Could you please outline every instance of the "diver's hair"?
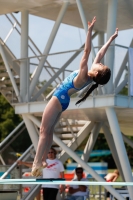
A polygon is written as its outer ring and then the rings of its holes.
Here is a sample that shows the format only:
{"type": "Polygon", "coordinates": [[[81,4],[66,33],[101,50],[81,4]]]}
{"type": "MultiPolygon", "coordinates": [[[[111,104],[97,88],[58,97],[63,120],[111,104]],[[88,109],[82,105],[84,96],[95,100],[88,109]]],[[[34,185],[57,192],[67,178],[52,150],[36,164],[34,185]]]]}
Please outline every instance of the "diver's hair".
{"type": "Polygon", "coordinates": [[[104,66],[106,67],[105,70],[99,71],[96,77],[93,78],[93,81],[96,83],[92,85],[88,90],[84,96],[78,101],[77,101],[75,105],[76,105],[82,102],[83,101],[85,101],[88,96],[92,93],[92,91],[98,87],[98,85],[103,85],[107,83],[110,79],[111,73],[111,71],[108,67],[104,66]]]}

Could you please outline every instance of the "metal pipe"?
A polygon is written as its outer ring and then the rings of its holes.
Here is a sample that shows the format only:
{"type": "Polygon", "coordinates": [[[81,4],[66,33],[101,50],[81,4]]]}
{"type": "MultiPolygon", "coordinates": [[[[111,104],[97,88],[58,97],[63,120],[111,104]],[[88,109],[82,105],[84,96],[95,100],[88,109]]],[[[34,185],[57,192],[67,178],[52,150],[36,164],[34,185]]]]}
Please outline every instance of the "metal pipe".
{"type": "Polygon", "coordinates": [[[24,125],[24,121],[23,121],[9,134],[0,144],[0,150],[4,144],[9,140],[12,135],[14,135],[15,132],[23,125],[24,125]]]}
{"type": "MultiPolygon", "coordinates": [[[[117,151],[120,161],[122,165],[122,168],[123,172],[126,182],[133,182],[132,172],[131,169],[127,155],[126,151],[122,137],[116,114],[113,108],[109,107],[107,107],[106,110],[106,112],[110,126],[114,140],[114,141],[117,151]]],[[[132,188],[128,186],[128,190],[131,198],[132,196],[133,198],[133,192],[132,188]]]]}
{"type": "MultiPolygon", "coordinates": [[[[28,15],[28,11],[25,10],[21,12],[21,58],[29,57],[28,56],[28,32],[29,22],[28,15]]],[[[23,60],[22,62],[21,60],[20,67],[20,95],[22,99],[22,101],[24,101],[27,93],[27,88],[29,87],[28,85],[29,73],[27,75],[27,71],[28,73],[29,71],[28,67],[29,68],[28,60],[23,60]]]]}
{"type": "MultiPolygon", "coordinates": [[[[87,23],[83,8],[80,0],[76,0],[79,11],[83,26],[85,30],[85,31],[87,35],[88,29],[88,23],[87,23]]],[[[93,45],[93,43],[91,49],[93,59],[93,61],[96,55],[95,52],[93,45]]]]}
{"type": "Polygon", "coordinates": [[[28,130],[29,135],[36,151],[37,147],[39,136],[36,131],[34,125],[31,120],[30,121],[26,114],[23,114],[22,116],[26,125],[26,126],[28,130]]]}
{"type": "Polygon", "coordinates": [[[104,133],[104,134],[110,149],[113,156],[113,158],[117,167],[117,169],[118,169],[121,176],[123,180],[124,182],[125,180],[124,175],[122,170],[120,161],[118,155],[115,144],[114,145],[114,141],[111,133],[109,128],[105,125],[102,126],[104,133]]]}
{"type": "MultiPolygon", "coordinates": [[[[54,40],[57,32],[61,23],[67,8],[69,3],[68,1],[65,1],[60,11],[54,26],[52,30],[51,34],[48,40],[47,44],[43,53],[45,55],[47,55],[48,54],[50,50],[54,40]]],[[[46,56],[42,57],[42,58],[39,64],[38,69],[37,69],[33,79],[30,85],[30,96],[31,96],[37,83],[39,77],[42,70],[44,64],[46,60],[47,56],[46,56]]]]}
{"type": "Polygon", "coordinates": [[[5,179],[8,174],[17,166],[17,161],[22,160],[23,160],[23,159],[29,152],[33,147],[33,143],[22,155],[23,156],[20,156],[14,164],[1,176],[0,179],[5,179]]]}
{"type": "Polygon", "coordinates": [[[125,79],[117,86],[118,87],[113,89],[115,89],[114,93],[117,94],[124,88],[124,85],[125,87],[128,81],[128,76],[125,76],[125,79]]]}
{"type": "Polygon", "coordinates": [[[14,89],[19,102],[21,102],[21,99],[19,91],[16,83],[12,73],[9,65],[7,59],[3,48],[1,44],[0,45],[0,49],[1,55],[5,64],[5,66],[9,76],[14,89]]]}
{"type": "Polygon", "coordinates": [[[83,156],[82,154],[81,159],[85,161],[86,162],[88,162],[90,155],[91,152],[94,146],[99,133],[101,127],[101,123],[96,123],[94,126],[93,130],[92,130],[87,142],[85,148],[84,149],[83,156]]]}
{"type": "MultiPolygon", "coordinates": [[[[53,77],[45,83],[45,85],[38,91],[36,95],[34,95],[34,98],[33,96],[32,101],[36,100],[41,94],[41,93],[45,91],[48,86],[61,74],[65,69],[75,58],[76,57],[80,54],[80,51],[77,51],[63,66],[57,71],[55,75],[53,75],[53,77]]],[[[81,48],[84,46],[83,44],[81,48]]]]}
{"type": "MultiPolygon", "coordinates": [[[[117,14],[117,10],[118,0],[108,0],[108,8],[107,25],[107,40],[109,39],[111,35],[115,32],[116,26],[117,14]]],[[[110,46],[107,52],[106,57],[106,64],[111,70],[112,74],[113,74],[114,58],[114,47],[112,46],[110,46]]],[[[113,80],[113,76],[111,76],[111,78],[107,85],[106,84],[107,92],[110,93],[112,92],[113,80]]],[[[116,41],[111,42],[114,44],[115,42],[116,41]]]]}

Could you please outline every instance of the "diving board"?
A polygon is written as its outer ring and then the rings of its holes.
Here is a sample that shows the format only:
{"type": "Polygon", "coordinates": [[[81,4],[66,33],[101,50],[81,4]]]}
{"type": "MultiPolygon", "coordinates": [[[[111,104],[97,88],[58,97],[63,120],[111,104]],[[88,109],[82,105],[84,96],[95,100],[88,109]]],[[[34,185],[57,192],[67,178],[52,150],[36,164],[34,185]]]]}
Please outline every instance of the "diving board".
{"type": "Polygon", "coordinates": [[[58,179],[54,179],[56,180],[52,179],[0,179],[0,184],[42,184],[53,185],[57,184],[68,185],[79,185],[79,182],[80,182],[80,185],[100,185],[105,186],[103,185],[110,186],[108,185],[123,186],[133,186],[133,182],[104,182],[106,181],[102,182],[83,181],[66,181],[63,179],[64,180],[58,179]]]}

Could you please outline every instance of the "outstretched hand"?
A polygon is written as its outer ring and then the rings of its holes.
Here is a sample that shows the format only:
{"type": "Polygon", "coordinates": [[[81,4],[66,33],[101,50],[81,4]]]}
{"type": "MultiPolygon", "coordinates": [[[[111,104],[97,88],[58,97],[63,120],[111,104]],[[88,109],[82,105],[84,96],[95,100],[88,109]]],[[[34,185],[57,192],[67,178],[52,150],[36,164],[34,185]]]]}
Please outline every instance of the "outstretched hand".
{"type": "Polygon", "coordinates": [[[118,35],[118,28],[116,28],[116,30],[114,34],[112,36],[113,41],[118,35]]]}
{"type": "Polygon", "coordinates": [[[92,20],[92,22],[88,22],[88,30],[92,30],[96,21],[96,15],[92,20]]]}

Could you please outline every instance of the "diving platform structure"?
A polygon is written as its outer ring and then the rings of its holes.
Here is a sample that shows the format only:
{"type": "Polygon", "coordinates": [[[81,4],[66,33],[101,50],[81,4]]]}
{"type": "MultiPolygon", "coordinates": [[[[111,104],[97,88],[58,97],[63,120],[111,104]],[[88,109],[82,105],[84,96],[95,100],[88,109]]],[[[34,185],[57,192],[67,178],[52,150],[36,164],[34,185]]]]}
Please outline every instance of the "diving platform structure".
{"type": "MultiPolygon", "coordinates": [[[[104,34],[107,33],[107,39],[114,33],[116,26],[120,30],[124,30],[132,28],[132,22],[133,18],[132,13],[133,0],[128,1],[114,0],[103,1],[71,0],[45,0],[39,1],[35,0],[19,1],[9,1],[4,2],[0,0],[0,14],[5,16],[11,25],[11,29],[5,39],[0,38],[0,51],[2,59],[4,63],[0,65],[0,91],[2,94],[15,109],[15,113],[21,115],[23,119],[33,144],[32,148],[36,149],[39,136],[39,129],[41,121],[41,117],[44,110],[55,89],[60,83],[73,69],[74,61],[78,58],[82,56],[84,44],[78,49],[64,52],[49,53],[61,23],[68,24],[76,27],[83,28],[87,33],[87,20],[91,20],[93,16],[97,16],[97,20],[92,38],[98,37],[98,43],[96,49],[92,44],[92,58],[95,57],[97,49],[101,47],[104,43],[104,34]],[[55,21],[54,25],[42,53],[28,34],[29,28],[29,14],[55,21]],[[14,55],[11,48],[5,43],[14,31],[19,35],[21,43],[21,55],[19,58],[14,55]],[[38,84],[41,73],[46,74],[47,81],[42,85],[38,84]],[[21,12],[21,24],[15,17],[14,12],[21,12]],[[31,66],[35,66],[35,70],[31,72],[31,66]],[[62,58],[65,53],[65,59],[62,58]],[[57,62],[60,58],[60,63],[57,62]]],[[[133,136],[133,99],[132,94],[133,81],[131,62],[130,58],[132,54],[133,41],[131,41],[130,47],[125,47],[113,43],[107,52],[103,63],[111,68],[112,74],[111,79],[108,84],[95,90],[89,98],[79,106],[75,106],[76,101],[86,92],[86,88],[71,97],[71,101],[67,110],[62,113],[60,120],[57,124],[54,131],[53,142],[59,152],[59,158],[64,163],[70,155],[76,161],[98,181],[105,181],[92,169],[86,163],[97,139],[99,132],[104,133],[117,167],[124,181],[129,182],[133,181],[131,168],[125,147],[124,142],[133,147],[133,142],[127,136],[133,136]],[[81,158],[74,152],[88,135],[90,135],[81,158]],[[119,65],[119,68],[115,69],[118,62],[117,57],[120,48],[124,48],[124,54],[120,55],[122,61],[119,65]],[[124,87],[127,91],[127,95],[120,94],[124,87]]],[[[111,186],[106,186],[107,190],[111,192],[117,199],[121,200],[124,198],[116,192],[111,186]]],[[[133,192],[132,187],[127,186],[131,200],[133,200],[133,192]]],[[[1,177],[6,178],[7,173],[1,177]]],[[[12,168],[16,166],[15,163],[12,168]]]]}

